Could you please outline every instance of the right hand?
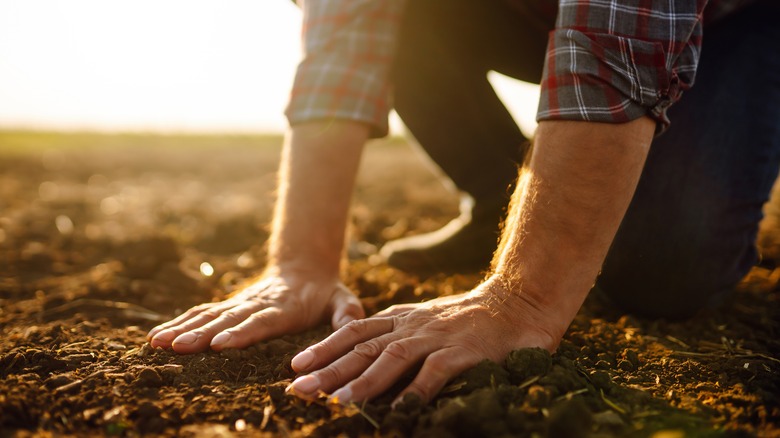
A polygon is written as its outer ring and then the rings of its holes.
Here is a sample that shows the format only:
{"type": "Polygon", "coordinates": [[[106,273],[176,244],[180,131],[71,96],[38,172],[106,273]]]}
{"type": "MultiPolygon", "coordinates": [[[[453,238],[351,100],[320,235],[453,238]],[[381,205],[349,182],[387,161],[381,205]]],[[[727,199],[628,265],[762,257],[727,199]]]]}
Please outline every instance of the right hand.
{"type": "Polygon", "coordinates": [[[147,336],[152,347],[171,348],[178,353],[188,354],[204,351],[210,348],[217,351],[227,348],[244,348],[257,342],[287,334],[300,332],[314,327],[329,319],[335,331],[351,321],[365,317],[365,313],[359,300],[337,277],[311,271],[276,268],[268,270],[267,274],[235,295],[223,301],[195,306],[176,318],[152,329],[147,336]]]}

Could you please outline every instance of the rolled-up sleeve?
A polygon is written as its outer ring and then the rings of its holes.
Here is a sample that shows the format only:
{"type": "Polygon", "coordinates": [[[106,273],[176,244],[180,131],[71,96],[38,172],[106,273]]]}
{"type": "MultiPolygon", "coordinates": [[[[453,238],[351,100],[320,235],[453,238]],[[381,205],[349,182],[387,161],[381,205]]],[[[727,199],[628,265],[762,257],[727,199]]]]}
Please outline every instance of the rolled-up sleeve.
{"type": "Polygon", "coordinates": [[[297,69],[289,102],[285,113],[291,125],[311,121],[342,119],[367,123],[372,127],[372,137],[385,136],[388,132],[389,92],[389,71],[392,63],[404,0],[307,0],[299,2],[303,11],[304,22],[302,35],[304,56],[297,69]]]}
{"type": "Polygon", "coordinates": [[[576,120],[615,123],[626,122],[647,115],[658,122],[658,132],[663,131],[670,123],[666,113],[668,108],[679,99],[682,93],[693,85],[702,39],[702,14],[707,0],[693,1],[650,0],[636,1],[611,1],[561,0],[559,6],[556,27],[549,35],[537,120],[576,120]]]}

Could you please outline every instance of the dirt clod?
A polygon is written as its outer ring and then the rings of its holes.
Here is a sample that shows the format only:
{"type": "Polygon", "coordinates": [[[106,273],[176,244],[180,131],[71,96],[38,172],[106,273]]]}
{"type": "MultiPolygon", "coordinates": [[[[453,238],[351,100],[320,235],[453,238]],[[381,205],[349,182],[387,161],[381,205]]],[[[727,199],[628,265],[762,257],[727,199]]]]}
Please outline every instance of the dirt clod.
{"type": "Polygon", "coordinates": [[[513,383],[520,383],[531,377],[544,375],[549,371],[552,365],[552,360],[549,352],[540,348],[528,348],[511,352],[507,358],[507,366],[513,383]]]}
{"type": "Polygon", "coordinates": [[[159,373],[155,369],[151,368],[144,368],[139,372],[137,379],[138,384],[142,386],[153,387],[158,387],[163,384],[163,380],[159,373]]]}
{"type": "Polygon", "coordinates": [[[533,407],[540,408],[547,407],[551,400],[551,395],[548,389],[540,385],[533,385],[528,388],[527,401],[529,405],[533,407]]]}
{"type": "MultiPolygon", "coordinates": [[[[763,258],[723,306],[682,321],[649,320],[622,313],[594,289],[554,354],[529,348],[512,351],[503,363],[484,361],[448,382],[441,393],[427,404],[411,394],[393,408],[389,405],[414,376],[414,371],[376,400],[343,409],[291,397],[284,390],[296,376],[289,364],[295,354],[333,332],[327,324],[237,350],[182,355],[149,346],[146,332],[200,303],[221,301],[263,269],[281,139],[260,137],[162,137],[141,135],[45,134],[0,132],[0,411],[0,436],[291,436],[398,436],[437,437],[464,436],[725,437],[780,436],[780,192],[768,204],[758,243],[763,258]],[[57,169],[45,166],[54,151],[60,159],[57,169]]],[[[390,268],[372,256],[388,239],[436,230],[458,214],[458,197],[446,190],[406,144],[393,140],[368,147],[356,192],[348,245],[351,258],[342,280],[358,294],[369,315],[405,300],[416,302],[472,289],[483,278],[480,274],[416,277],[390,268]]]]}
{"type": "Polygon", "coordinates": [[[548,436],[552,437],[571,438],[584,438],[589,436],[591,427],[593,420],[590,411],[584,402],[579,397],[560,404],[553,409],[550,414],[550,420],[548,432],[548,436]]]}

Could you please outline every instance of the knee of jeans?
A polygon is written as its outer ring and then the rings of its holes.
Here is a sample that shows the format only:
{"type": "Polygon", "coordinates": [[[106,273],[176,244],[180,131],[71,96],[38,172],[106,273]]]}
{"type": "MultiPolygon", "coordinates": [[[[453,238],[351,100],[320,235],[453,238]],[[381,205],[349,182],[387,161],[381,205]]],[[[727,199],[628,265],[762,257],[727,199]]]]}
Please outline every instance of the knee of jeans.
{"type": "Polygon", "coordinates": [[[691,317],[701,310],[718,307],[732,294],[736,285],[746,275],[757,259],[754,246],[750,245],[741,254],[729,253],[721,254],[684,252],[667,254],[654,260],[639,255],[629,256],[612,255],[608,257],[603,270],[597,281],[597,286],[623,311],[641,316],[657,318],[680,319],[691,317]]]}
{"type": "Polygon", "coordinates": [[[412,37],[402,38],[396,51],[392,72],[394,104],[403,106],[410,102],[415,102],[426,97],[434,81],[441,78],[442,68],[439,62],[436,62],[436,51],[431,48],[437,46],[432,40],[437,37],[431,34],[423,34],[412,41],[408,41],[412,37]]]}
{"type": "Polygon", "coordinates": [[[664,285],[628,284],[617,284],[600,278],[596,285],[618,308],[627,313],[650,318],[662,318],[672,320],[686,319],[705,309],[718,307],[731,293],[731,289],[721,290],[710,290],[694,286],[683,288],[671,288],[664,285]]]}

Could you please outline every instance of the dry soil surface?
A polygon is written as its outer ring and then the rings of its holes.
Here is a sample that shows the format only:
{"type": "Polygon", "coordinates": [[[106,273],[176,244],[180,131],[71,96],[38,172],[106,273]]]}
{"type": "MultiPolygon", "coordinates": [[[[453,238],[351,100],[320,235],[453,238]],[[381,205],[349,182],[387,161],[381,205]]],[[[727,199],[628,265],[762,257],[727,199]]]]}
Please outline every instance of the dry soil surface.
{"type": "MultiPolygon", "coordinates": [[[[321,402],[307,402],[285,395],[284,389],[295,376],[289,365],[292,355],[330,333],[327,326],[258,344],[248,349],[185,355],[150,348],[145,342],[146,330],[196,304],[221,299],[262,269],[281,139],[270,137],[183,137],[76,135],[0,132],[0,436],[176,435],[189,436],[273,435],[536,436],[780,436],[780,267],[780,201],[769,204],[759,243],[764,257],[726,306],[682,322],[640,319],[623,313],[592,293],[555,355],[532,349],[514,351],[503,364],[485,362],[457,378],[428,406],[409,399],[393,411],[389,405],[397,388],[369,403],[341,408],[321,402]]],[[[374,143],[367,149],[355,199],[345,279],[372,313],[395,303],[417,301],[467,290],[480,280],[479,274],[417,278],[376,263],[372,255],[386,240],[435,229],[457,214],[457,200],[406,143],[397,140],[374,143]]]]}

